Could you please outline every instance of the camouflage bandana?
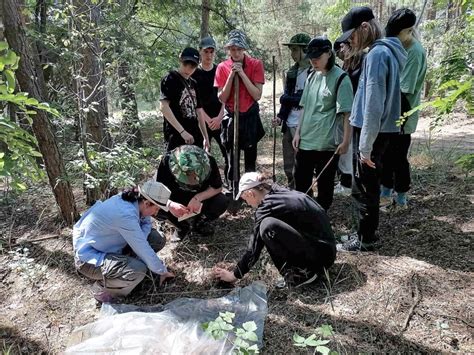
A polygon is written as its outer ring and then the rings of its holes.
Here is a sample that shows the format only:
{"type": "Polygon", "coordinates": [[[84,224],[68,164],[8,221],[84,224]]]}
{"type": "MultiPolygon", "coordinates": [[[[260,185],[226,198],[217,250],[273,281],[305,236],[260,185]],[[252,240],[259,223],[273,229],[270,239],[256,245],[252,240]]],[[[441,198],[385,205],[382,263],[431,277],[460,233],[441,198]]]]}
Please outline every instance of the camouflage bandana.
{"type": "Polygon", "coordinates": [[[210,161],[206,152],[202,149],[193,145],[183,145],[170,152],[169,165],[171,173],[172,173],[179,185],[186,189],[190,189],[199,185],[209,177],[210,173],[210,161]],[[189,174],[191,173],[195,173],[197,183],[190,183],[189,174]]]}
{"type": "Polygon", "coordinates": [[[234,29],[229,32],[228,36],[228,40],[224,47],[228,47],[235,46],[242,48],[246,50],[248,49],[248,46],[246,36],[241,30],[234,29]]]}

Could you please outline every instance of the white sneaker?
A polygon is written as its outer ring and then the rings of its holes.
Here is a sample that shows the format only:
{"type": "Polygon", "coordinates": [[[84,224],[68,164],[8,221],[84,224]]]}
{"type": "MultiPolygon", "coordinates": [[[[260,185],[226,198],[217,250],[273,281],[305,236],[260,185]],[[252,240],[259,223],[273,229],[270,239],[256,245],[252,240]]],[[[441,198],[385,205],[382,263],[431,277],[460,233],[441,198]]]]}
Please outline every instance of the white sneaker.
{"type": "Polygon", "coordinates": [[[346,187],[342,186],[340,182],[334,187],[334,194],[339,194],[345,196],[350,196],[352,191],[351,189],[346,187]]]}
{"type": "Polygon", "coordinates": [[[340,236],[339,239],[341,243],[346,243],[351,240],[355,239],[359,239],[358,238],[357,232],[354,232],[349,234],[340,236]]]}

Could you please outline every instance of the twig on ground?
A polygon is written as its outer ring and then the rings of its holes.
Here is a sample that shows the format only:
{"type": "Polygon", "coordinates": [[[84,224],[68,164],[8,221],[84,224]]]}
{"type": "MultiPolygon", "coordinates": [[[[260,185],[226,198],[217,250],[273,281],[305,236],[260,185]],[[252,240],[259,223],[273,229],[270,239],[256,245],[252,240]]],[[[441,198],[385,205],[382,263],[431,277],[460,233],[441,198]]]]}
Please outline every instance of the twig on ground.
{"type": "Polygon", "coordinates": [[[31,243],[58,238],[63,237],[69,237],[66,235],[60,234],[58,235],[54,235],[40,238],[36,239],[20,241],[16,243],[10,245],[10,247],[14,247],[25,243],[31,243]]]}
{"type": "Polygon", "coordinates": [[[168,292],[151,293],[150,296],[154,296],[173,295],[195,294],[196,293],[217,293],[226,291],[230,291],[234,290],[234,288],[230,288],[226,289],[221,289],[201,290],[186,291],[168,292]]]}
{"type": "Polygon", "coordinates": [[[412,289],[412,294],[415,298],[413,303],[410,309],[404,322],[404,324],[400,332],[401,333],[405,331],[408,327],[411,319],[414,313],[414,310],[421,300],[421,293],[419,292],[418,283],[419,283],[417,274],[415,273],[414,273],[411,280],[411,284],[414,289],[412,289]]]}

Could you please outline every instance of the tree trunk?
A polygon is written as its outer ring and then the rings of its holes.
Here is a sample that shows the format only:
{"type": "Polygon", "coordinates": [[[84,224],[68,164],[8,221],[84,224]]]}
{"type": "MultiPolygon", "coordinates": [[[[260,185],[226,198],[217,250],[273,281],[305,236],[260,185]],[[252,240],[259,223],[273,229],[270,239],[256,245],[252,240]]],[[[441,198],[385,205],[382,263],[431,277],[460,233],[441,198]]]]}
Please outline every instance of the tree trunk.
{"type": "Polygon", "coordinates": [[[130,74],[130,70],[128,62],[122,59],[118,69],[118,83],[121,94],[121,105],[123,112],[123,116],[122,121],[125,128],[126,140],[127,144],[130,144],[135,147],[141,147],[143,144],[139,120],[133,79],[130,74]]]}
{"type": "Polygon", "coordinates": [[[209,35],[209,22],[210,4],[210,0],[202,0],[202,4],[201,6],[202,12],[201,19],[201,23],[200,38],[203,38],[209,35]]]}
{"type": "MultiPolygon", "coordinates": [[[[47,113],[39,109],[33,120],[33,130],[38,142],[39,149],[44,159],[45,167],[51,187],[63,218],[71,226],[78,216],[73,194],[67,176],[62,157],[57,145],[47,113]]],[[[5,27],[5,36],[10,46],[21,58],[17,72],[17,80],[22,91],[28,92],[30,96],[40,101],[44,101],[46,93],[41,91],[42,87],[40,83],[43,78],[43,73],[37,70],[38,59],[27,40],[24,28],[20,16],[20,10],[15,0],[2,0],[3,8],[2,14],[5,27]]]]}
{"type": "MultiPolygon", "coordinates": [[[[432,0],[429,9],[428,8],[426,19],[429,20],[435,20],[436,18],[436,11],[435,0],[432,0]]],[[[428,80],[425,80],[424,91],[423,95],[426,99],[430,94],[432,84],[431,80],[426,79],[428,80]]],[[[428,58],[429,57],[433,54],[433,45],[432,43],[429,48],[427,48],[426,54],[428,58]]]]}
{"type": "Polygon", "coordinates": [[[76,29],[81,33],[83,41],[80,51],[82,55],[82,60],[80,73],[82,78],[86,78],[81,83],[83,90],[83,97],[82,108],[86,113],[86,120],[85,124],[87,132],[88,139],[98,144],[100,149],[111,147],[111,139],[107,129],[106,122],[108,115],[107,99],[105,81],[102,68],[102,52],[97,33],[100,23],[100,7],[89,0],[73,0],[76,15],[75,19],[76,29]]]}

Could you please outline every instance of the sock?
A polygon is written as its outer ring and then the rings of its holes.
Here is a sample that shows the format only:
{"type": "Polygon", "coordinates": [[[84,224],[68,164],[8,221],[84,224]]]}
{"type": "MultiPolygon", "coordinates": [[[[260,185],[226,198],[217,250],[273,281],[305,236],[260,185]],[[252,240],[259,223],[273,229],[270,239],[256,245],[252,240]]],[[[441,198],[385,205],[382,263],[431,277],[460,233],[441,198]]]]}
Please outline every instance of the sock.
{"type": "Polygon", "coordinates": [[[407,198],[406,193],[397,193],[396,199],[396,203],[399,205],[406,205],[407,203],[407,198]]]}
{"type": "Polygon", "coordinates": [[[381,192],[380,197],[391,197],[392,195],[392,189],[390,188],[384,187],[386,186],[381,185],[381,192]]]}

